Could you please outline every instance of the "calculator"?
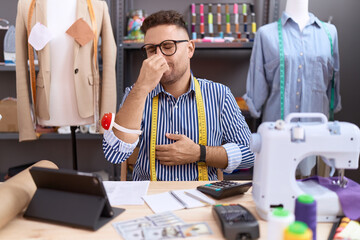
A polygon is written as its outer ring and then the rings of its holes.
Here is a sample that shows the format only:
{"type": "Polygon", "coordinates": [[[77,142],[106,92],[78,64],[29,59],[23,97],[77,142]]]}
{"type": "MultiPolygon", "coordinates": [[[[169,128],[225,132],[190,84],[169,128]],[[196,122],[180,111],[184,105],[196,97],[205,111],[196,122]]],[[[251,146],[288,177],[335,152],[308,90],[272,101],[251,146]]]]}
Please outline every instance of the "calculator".
{"type": "Polygon", "coordinates": [[[256,239],[260,237],[259,228],[259,224],[255,217],[251,213],[248,209],[239,204],[218,204],[213,206],[213,210],[212,211],[215,218],[217,222],[220,226],[224,237],[228,240],[237,240],[256,239]]]}
{"type": "Polygon", "coordinates": [[[234,196],[235,195],[242,194],[248,190],[252,185],[252,182],[242,183],[232,181],[225,180],[203,185],[197,187],[197,191],[198,190],[206,194],[207,194],[216,199],[222,199],[228,197],[234,196]]]}

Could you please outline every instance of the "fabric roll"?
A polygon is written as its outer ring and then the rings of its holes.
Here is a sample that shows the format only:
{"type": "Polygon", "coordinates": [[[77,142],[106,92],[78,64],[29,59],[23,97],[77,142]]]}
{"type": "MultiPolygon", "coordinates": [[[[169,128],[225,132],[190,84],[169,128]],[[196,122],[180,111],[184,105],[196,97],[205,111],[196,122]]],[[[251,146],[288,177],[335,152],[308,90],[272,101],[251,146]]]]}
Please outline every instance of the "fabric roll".
{"type": "Polygon", "coordinates": [[[0,229],[10,221],[27,207],[34,194],[36,190],[36,186],[29,171],[30,167],[37,167],[52,168],[59,169],[53,162],[46,160],[41,160],[33,165],[14,176],[0,185],[0,194],[1,198],[0,211],[0,229]]]}

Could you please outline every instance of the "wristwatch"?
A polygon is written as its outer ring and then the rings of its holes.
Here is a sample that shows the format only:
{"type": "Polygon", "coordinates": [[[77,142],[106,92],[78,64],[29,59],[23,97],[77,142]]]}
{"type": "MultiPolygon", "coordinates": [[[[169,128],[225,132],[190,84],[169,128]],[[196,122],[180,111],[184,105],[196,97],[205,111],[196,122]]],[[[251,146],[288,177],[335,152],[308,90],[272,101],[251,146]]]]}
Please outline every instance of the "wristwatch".
{"type": "Polygon", "coordinates": [[[206,163],[206,146],[199,144],[200,148],[200,158],[199,162],[203,162],[206,163]]]}

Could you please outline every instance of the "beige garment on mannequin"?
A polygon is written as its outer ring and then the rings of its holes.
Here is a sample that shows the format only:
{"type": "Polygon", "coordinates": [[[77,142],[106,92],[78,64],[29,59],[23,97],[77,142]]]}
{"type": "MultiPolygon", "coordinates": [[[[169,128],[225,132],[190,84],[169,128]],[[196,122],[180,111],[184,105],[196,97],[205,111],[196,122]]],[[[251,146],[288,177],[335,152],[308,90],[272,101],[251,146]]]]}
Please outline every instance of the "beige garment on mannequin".
{"type": "MultiPolygon", "coordinates": [[[[116,48],[108,8],[105,1],[95,0],[91,0],[94,9],[97,29],[97,38],[101,37],[102,74],[100,79],[99,71],[94,66],[94,53],[93,40],[84,46],[74,43],[73,54],[74,61],[72,71],[75,85],[76,101],[78,111],[80,118],[86,118],[94,116],[94,95],[93,91],[97,84],[100,84],[100,93],[99,108],[100,116],[107,112],[116,112],[116,78],[115,74],[116,48]]],[[[16,69],[19,131],[19,141],[37,139],[32,121],[31,105],[29,99],[28,69],[27,62],[27,17],[31,0],[19,0],[18,7],[16,25],[16,69]]],[[[51,73],[50,50],[50,44],[47,44],[44,48],[37,52],[39,63],[39,69],[36,82],[36,117],[46,120],[50,120],[50,114],[49,110],[50,106],[51,73]]],[[[38,21],[47,27],[47,0],[36,0],[35,8],[31,24],[31,29],[38,21]]],[[[77,0],[76,11],[76,20],[81,18],[90,26],[92,26],[89,12],[86,0],[77,0]]]]}

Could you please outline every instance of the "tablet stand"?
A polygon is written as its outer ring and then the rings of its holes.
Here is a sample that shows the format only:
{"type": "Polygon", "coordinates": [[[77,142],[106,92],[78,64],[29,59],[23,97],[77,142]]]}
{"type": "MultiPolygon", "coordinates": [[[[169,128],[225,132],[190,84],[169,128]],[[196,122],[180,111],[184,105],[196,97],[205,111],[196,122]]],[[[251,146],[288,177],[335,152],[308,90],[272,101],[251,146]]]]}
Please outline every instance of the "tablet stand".
{"type": "Polygon", "coordinates": [[[104,210],[106,199],[105,197],[80,193],[69,192],[58,190],[43,188],[38,188],[23,217],[39,220],[49,221],[72,226],[94,230],[96,230],[117,216],[125,210],[120,208],[113,208],[112,216],[104,210]]]}

